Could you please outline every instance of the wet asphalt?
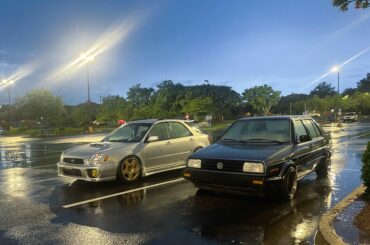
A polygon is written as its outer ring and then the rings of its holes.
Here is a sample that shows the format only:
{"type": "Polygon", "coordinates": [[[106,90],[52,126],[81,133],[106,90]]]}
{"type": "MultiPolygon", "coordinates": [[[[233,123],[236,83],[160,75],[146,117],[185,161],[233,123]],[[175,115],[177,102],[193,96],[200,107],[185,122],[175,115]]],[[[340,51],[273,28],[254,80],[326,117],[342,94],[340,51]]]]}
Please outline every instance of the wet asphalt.
{"type": "Polygon", "coordinates": [[[18,137],[0,137],[0,244],[229,244],[308,244],[321,243],[316,238],[319,219],[322,214],[361,184],[361,155],[370,139],[370,124],[360,123],[350,123],[341,128],[329,125],[324,129],[331,132],[333,141],[333,149],[331,175],[327,178],[318,180],[314,173],[300,180],[296,198],[288,203],[269,197],[259,198],[207,193],[199,192],[190,182],[181,179],[181,171],[175,171],[154,175],[129,185],[114,182],[90,183],[57,177],[56,166],[61,152],[82,142],[96,141],[104,135],[51,138],[42,140],[18,137]],[[155,184],[163,184],[152,188],[155,184]]]}

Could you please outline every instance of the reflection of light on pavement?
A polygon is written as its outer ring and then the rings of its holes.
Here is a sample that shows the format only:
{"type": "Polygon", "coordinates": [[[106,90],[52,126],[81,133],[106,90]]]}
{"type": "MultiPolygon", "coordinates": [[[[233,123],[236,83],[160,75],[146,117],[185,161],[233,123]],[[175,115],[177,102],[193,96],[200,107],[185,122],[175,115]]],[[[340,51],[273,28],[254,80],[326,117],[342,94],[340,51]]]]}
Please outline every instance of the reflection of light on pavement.
{"type": "Polygon", "coordinates": [[[23,172],[21,169],[15,169],[10,171],[6,171],[5,178],[1,181],[3,181],[4,185],[3,185],[7,195],[15,197],[25,197],[29,195],[28,183],[23,175],[22,176],[23,172]]]}
{"type": "Polygon", "coordinates": [[[299,244],[304,241],[307,241],[309,237],[312,237],[316,231],[317,229],[319,217],[314,217],[312,220],[308,219],[303,219],[303,222],[297,225],[293,231],[292,232],[292,236],[293,236],[295,240],[295,244],[299,244]]]}

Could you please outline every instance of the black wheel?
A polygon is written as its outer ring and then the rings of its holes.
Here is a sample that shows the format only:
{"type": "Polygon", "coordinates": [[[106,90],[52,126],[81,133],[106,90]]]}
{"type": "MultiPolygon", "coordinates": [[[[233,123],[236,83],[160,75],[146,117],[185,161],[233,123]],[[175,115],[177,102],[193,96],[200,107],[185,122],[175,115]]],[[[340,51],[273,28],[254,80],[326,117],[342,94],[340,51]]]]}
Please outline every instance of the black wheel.
{"type": "Polygon", "coordinates": [[[326,156],[327,157],[322,158],[318,165],[316,167],[315,171],[319,179],[320,178],[324,178],[328,176],[330,168],[331,163],[331,159],[330,155],[326,156]]]}
{"type": "Polygon", "coordinates": [[[139,159],[134,156],[130,156],[121,161],[121,162],[118,167],[117,172],[117,177],[118,181],[128,183],[136,181],[139,177],[141,172],[141,165],[139,159]]]}
{"type": "Polygon", "coordinates": [[[294,198],[297,188],[297,174],[296,169],[292,166],[290,166],[287,170],[283,178],[283,180],[280,191],[282,195],[282,198],[286,200],[290,200],[294,198]]]}

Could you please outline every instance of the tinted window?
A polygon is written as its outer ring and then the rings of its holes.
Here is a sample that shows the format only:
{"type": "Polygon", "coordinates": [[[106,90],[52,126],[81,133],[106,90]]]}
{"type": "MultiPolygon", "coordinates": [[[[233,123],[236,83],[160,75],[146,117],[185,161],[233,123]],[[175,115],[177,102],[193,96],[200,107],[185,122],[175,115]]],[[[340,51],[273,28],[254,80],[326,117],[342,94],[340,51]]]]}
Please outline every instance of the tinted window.
{"type": "Polygon", "coordinates": [[[318,136],[322,136],[322,132],[320,128],[319,127],[315,122],[311,121],[312,125],[313,123],[314,129],[315,129],[318,136]]]}
{"type": "Polygon", "coordinates": [[[172,138],[169,136],[171,135],[169,125],[168,123],[158,123],[160,124],[156,124],[151,131],[150,130],[149,136],[158,136],[159,141],[160,140],[164,140],[172,138]]]}
{"type": "Polygon", "coordinates": [[[221,139],[222,140],[228,139],[243,140],[263,139],[284,142],[291,142],[290,125],[290,121],[286,119],[259,119],[257,120],[242,120],[235,123],[230,127],[221,139]]]}
{"type": "Polygon", "coordinates": [[[303,120],[304,125],[305,125],[308,130],[309,134],[312,137],[310,138],[315,138],[319,136],[320,136],[316,130],[315,129],[311,121],[312,120],[303,120]]]}
{"type": "Polygon", "coordinates": [[[191,136],[192,134],[185,126],[180,123],[170,123],[170,125],[172,132],[172,136],[173,138],[177,138],[191,136]]]}
{"type": "Polygon", "coordinates": [[[298,140],[300,136],[304,135],[308,135],[308,134],[305,127],[304,126],[301,120],[296,120],[294,124],[295,126],[296,136],[298,140]]]}

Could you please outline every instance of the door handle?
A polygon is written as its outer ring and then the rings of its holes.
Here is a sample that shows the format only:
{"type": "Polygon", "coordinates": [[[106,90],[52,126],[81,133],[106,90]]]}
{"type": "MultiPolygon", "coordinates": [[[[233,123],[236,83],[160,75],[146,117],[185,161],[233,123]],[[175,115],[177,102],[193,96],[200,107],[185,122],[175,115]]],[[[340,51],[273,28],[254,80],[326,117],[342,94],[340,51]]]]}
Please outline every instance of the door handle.
{"type": "Polygon", "coordinates": [[[167,141],[166,145],[172,145],[172,142],[171,141],[167,141]]]}
{"type": "Polygon", "coordinates": [[[309,145],[311,149],[312,148],[314,147],[314,144],[311,144],[309,145]]]}
{"type": "Polygon", "coordinates": [[[194,141],[194,138],[190,138],[190,141],[194,141]]]}

